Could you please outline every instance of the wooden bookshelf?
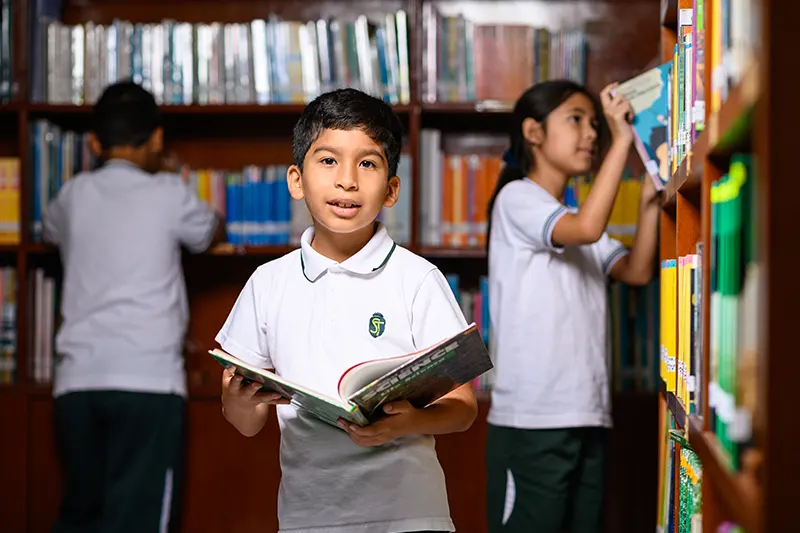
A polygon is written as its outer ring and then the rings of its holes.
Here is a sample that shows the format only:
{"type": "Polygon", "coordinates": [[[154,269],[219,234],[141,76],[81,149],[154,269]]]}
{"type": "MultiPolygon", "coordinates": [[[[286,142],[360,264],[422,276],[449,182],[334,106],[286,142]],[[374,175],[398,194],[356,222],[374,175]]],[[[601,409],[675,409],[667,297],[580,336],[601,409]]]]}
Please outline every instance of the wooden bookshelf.
{"type": "MultiPolygon", "coordinates": [[[[191,317],[187,338],[186,361],[190,389],[187,410],[187,452],[182,531],[271,531],[276,529],[276,493],[280,474],[277,460],[278,429],[274,419],[255,439],[243,439],[220,415],[219,367],[204,355],[245,281],[257,265],[293,250],[293,246],[225,246],[184,259],[191,317]],[[220,512],[219,489],[231,480],[231,453],[255,475],[241,476],[236,513],[220,512]]],[[[14,430],[0,438],[0,523],[5,531],[48,532],[58,509],[60,478],[52,425],[53,404],[49,385],[35,383],[29,369],[34,331],[30,298],[31,269],[41,265],[58,272],[60,265],[56,248],[31,240],[32,193],[29,137],[33,120],[43,119],[81,131],[87,129],[91,106],[36,103],[30,100],[29,74],[32,67],[27,11],[34,0],[14,1],[14,74],[18,89],[14,101],[0,107],[0,154],[21,158],[21,243],[0,246],[0,252],[16,262],[18,281],[17,334],[18,342],[16,384],[0,387],[0,424],[14,430]]],[[[475,102],[422,102],[422,7],[430,0],[315,0],[305,3],[287,0],[171,1],[64,0],[62,21],[69,24],[91,21],[108,24],[116,18],[138,22],[156,22],[166,18],[196,22],[244,22],[273,13],[298,20],[381,13],[402,8],[408,12],[411,102],[395,107],[406,129],[408,153],[412,156],[411,184],[415,192],[426,178],[419,167],[420,130],[431,126],[447,132],[491,131],[505,134],[510,106],[475,102]]],[[[291,153],[291,128],[303,105],[163,105],[168,145],[190,166],[217,165],[228,168],[286,162],[291,153]]],[[[621,393],[613,395],[615,428],[611,438],[607,532],[634,533],[649,530],[655,510],[654,419],[658,394],[621,393]]],[[[658,54],[661,7],[658,0],[591,0],[581,11],[591,36],[587,86],[596,93],[611,81],[626,79],[642,71],[658,54]]],[[[484,446],[489,395],[480,393],[480,416],[469,432],[437,438],[437,451],[447,475],[451,513],[460,533],[485,532],[485,491],[484,446]]],[[[412,240],[407,246],[449,272],[459,272],[473,281],[487,270],[484,248],[423,247],[418,234],[419,196],[412,202],[412,240]]],[[[565,6],[560,0],[538,0],[522,13],[519,2],[494,2],[483,8],[494,18],[503,15],[505,22],[516,22],[520,12],[526,21],[542,16],[556,21],[563,17],[565,6]]],[[[480,2],[461,0],[454,3],[466,7],[480,2]]]]}
{"type": "MultiPolygon", "coordinates": [[[[727,173],[733,155],[746,152],[754,155],[754,182],[759,199],[757,229],[758,259],[762,274],[759,299],[759,336],[756,373],[752,378],[757,384],[757,406],[752,418],[754,446],[747,451],[738,470],[732,467],[711,424],[708,401],[710,361],[709,327],[711,323],[709,259],[704,258],[701,318],[702,324],[703,382],[698,384],[704,399],[702,412],[691,414],[676,396],[662,387],[661,408],[670,411],[688,438],[688,444],[702,462],[702,495],[703,533],[716,533],[723,522],[737,522],[747,533],[785,532],[797,520],[795,483],[800,470],[800,458],[789,449],[800,435],[790,401],[796,387],[792,378],[800,369],[797,358],[786,356],[793,348],[791,314],[800,294],[789,265],[798,259],[798,251],[790,234],[792,203],[800,188],[792,173],[793,150],[786,138],[789,124],[798,116],[792,84],[779,77],[788,67],[793,45],[786,36],[790,20],[789,7],[773,0],[761,1],[761,40],[754,42],[753,56],[717,111],[710,108],[712,74],[707,65],[705,72],[706,127],[672,177],[664,193],[661,234],[660,259],[672,259],[690,252],[697,242],[709,243],[711,232],[711,185],[727,173]]],[[[662,0],[661,7],[663,28],[661,32],[662,60],[671,61],[681,9],[692,9],[691,0],[662,0]]],[[[716,0],[705,0],[705,43],[710,42],[722,29],[714,26],[709,5],[716,0]]],[[[736,322],[718,324],[722,328],[738,328],[736,322]]]]}

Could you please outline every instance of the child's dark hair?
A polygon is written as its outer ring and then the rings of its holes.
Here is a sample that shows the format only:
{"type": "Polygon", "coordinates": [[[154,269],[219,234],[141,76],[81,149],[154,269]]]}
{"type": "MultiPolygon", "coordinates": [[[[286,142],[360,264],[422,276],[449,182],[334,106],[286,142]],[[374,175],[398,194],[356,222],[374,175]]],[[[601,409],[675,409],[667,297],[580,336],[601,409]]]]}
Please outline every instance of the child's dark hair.
{"type": "Polygon", "coordinates": [[[377,143],[382,146],[388,162],[389,177],[396,177],[403,140],[403,128],[401,122],[388,103],[365,93],[351,88],[345,88],[322,94],[309,103],[294,127],[293,136],[293,154],[294,164],[302,171],[304,158],[311,145],[325,129],[344,130],[360,129],[377,143]]]}
{"type": "Polygon", "coordinates": [[[574,94],[584,94],[593,102],[595,109],[595,118],[597,126],[599,154],[605,147],[608,131],[600,102],[582,85],[569,80],[551,80],[535,84],[523,93],[517,101],[512,113],[510,135],[510,145],[503,157],[505,164],[501,172],[488,206],[487,250],[491,231],[491,223],[493,207],[497,196],[504,186],[512,181],[526,177],[534,165],[531,147],[523,135],[522,128],[524,120],[530,118],[536,120],[546,132],[546,118],[565,101],[574,94]]]}
{"type": "Polygon", "coordinates": [[[152,94],[139,85],[130,81],[121,81],[108,86],[94,106],[92,121],[92,130],[104,150],[121,146],[140,147],[148,140],[155,130],[162,126],[160,110],[152,94]]]}

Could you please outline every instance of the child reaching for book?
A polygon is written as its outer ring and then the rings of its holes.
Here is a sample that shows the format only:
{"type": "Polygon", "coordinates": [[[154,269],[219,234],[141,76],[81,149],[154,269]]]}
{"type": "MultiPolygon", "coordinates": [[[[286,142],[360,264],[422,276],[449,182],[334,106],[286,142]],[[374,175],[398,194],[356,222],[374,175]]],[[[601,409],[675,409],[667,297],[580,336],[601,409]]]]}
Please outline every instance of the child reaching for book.
{"type": "MultiPolygon", "coordinates": [[[[249,278],[216,338],[223,350],[253,366],[272,370],[281,377],[332,397],[338,397],[337,380],[347,369],[366,360],[408,354],[456,334],[466,327],[465,319],[443,274],[428,261],[395,244],[377,217],[382,207],[396,203],[400,186],[397,170],[402,143],[402,125],[388,104],[351,88],[322,94],[307,106],[295,127],[293,138],[294,165],[286,173],[292,198],[305,200],[314,223],[302,236],[300,249],[259,267],[249,278]]],[[[278,505],[280,532],[393,533],[416,531],[452,531],[444,475],[436,456],[433,435],[463,431],[470,427],[478,410],[471,384],[462,385],[424,408],[414,408],[405,400],[384,405],[385,418],[364,427],[342,422],[339,429],[269,393],[257,392],[261,384],[242,384],[242,378],[227,368],[222,376],[224,417],[245,436],[256,435],[266,423],[271,403],[276,405],[281,436],[280,459],[282,472],[278,505]]]]}
{"type": "Polygon", "coordinates": [[[62,321],[56,341],[56,361],[53,387],[55,428],[63,475],[62,499],[54,533],[95,531],[152,533],[175,530],[181,491],[186,380],[182,350],[188,318],[181,262],[181,246],[197,254],[225,237],[223,221],[175,173],[162,171],[163,132],[161,115],[153,95],[139,85],[126,81],[109,85],[93,108],[90,147],[103,163],[98,169],[81,173],[65,182],[44,216],[44,239],[58,246],[63,265],[62,321]]]}
{"type": "Polygon", "coordinates": [[[629,122],[630,108],[624,97],[612,95],[615,83],[602,90],[599,103],[584,87],[569,81],[555,80],[534,85],[520,97],[514,108],[510,147],[489,208],[489,268],[492,341],[496,378],[488,420],[487,447],[487,514],[490,533],[594,533],[602,531],[605,438],[611,423],[609,366],[606,353],[607,309],[606,285],[608,277],[633,285],[648,284],[654,269],[659,209],[658,195],[650,179],[644,179],[639,206],[639,222],[631,251],[605,233],[634,135],[629,122]],[[570,177],[587,174],[606,145],[609,132],[611,141],[588,196],[577,211],[563,205],[564,190],[570,177]]]}

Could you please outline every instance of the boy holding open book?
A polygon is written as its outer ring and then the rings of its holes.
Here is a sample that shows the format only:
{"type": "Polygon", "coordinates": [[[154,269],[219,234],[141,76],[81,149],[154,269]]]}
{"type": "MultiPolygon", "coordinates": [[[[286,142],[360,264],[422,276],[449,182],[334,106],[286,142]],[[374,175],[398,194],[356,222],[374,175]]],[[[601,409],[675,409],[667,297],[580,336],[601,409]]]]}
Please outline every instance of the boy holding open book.
{"type": "MultiPolygon", "coordinates": [[[[370,359],[395,357],[425,349],[466,329],[465,319],[442,273],[426,260],[395,244],[376,218],[383,206],[391,207],[397,201],[400,183],[396,175],[402,141],[402,125],[387,103],[350,88],[324,94],[309,104],[294,129],[294,162],[286,177],[293,198],[305,200],[315,224],[304,232],[299,249],[258,268],[245,285],[217,338],[223,350],[254,367],[269,369],[275,374],[331,397],[338,397],[337,380],[347,369],[370,359]]],[[[470,427],[478,410],[471,383],[465,383],[425,407],[415,407],[407,400],[383,404],[384,417],[364,426],[339,420],[340,429],[291,404],[282,395],[260,392],[261,383],[247,383],[229,367],[222,375],[224,416],[244,435],[256,435],[267,421],[270,404],[276,404],[281,436],[282,477],[278,504],[280,531],[298,533],[398,533],[416,531],[453,531],[442,470],[437,459],[432,435],[463,431],[470,427]]]]}

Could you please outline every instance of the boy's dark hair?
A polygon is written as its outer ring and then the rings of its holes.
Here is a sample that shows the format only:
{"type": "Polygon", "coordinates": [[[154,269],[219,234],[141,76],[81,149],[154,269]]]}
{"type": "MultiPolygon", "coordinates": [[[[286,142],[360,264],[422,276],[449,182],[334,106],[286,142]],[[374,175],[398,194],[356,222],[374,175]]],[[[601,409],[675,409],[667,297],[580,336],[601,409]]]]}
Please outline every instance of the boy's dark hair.
{"type": "MultiPolygon", "coordinates": [[[[526,177],[535,163],[532,158],[531,147],[523,135],[522,126],[525,118],[532,118],[539,122],[546,133],[546,118],[573,94],[585,94],[594,104],[599,153],[603,153],[609,134],[601,103],[582,85],[569,80],[551,80],[535,84],[523,93],[517,101],[512,114],[510,136],[510,145],[503,157],[505,165],[500,175],[488,205],[488,219],[487,237],[490,236],[493,207],[497,196],[504,186],[513,181],[526,177]]],[[[489,239],[487,238],[487,250],[489,245],[489,239]]]]}
{"type": "Polygon", "coordinates": [[[388,163],[389,178],[396,176],[403,139],[403,130],[401,121],[387,102],[352,88],[345,88],[322,94],[307,105],[294,127],[293,134],[293,154],[294,164],[302,171],[304,158],[311,145],[325,129],[344,130],[361,129],[378,144],[382,146],[388,163]]]}
{"type": "Polygon", "coordinates": [[[139,85],[130,81],[121,81],[108,86],[94,106],[92,121],[92,130],[103,148],[108,149],[122,146],[139,147],[147,141],[155,130],[161,126],[161,114],[157,104],[152,94],[139,85]]]}

